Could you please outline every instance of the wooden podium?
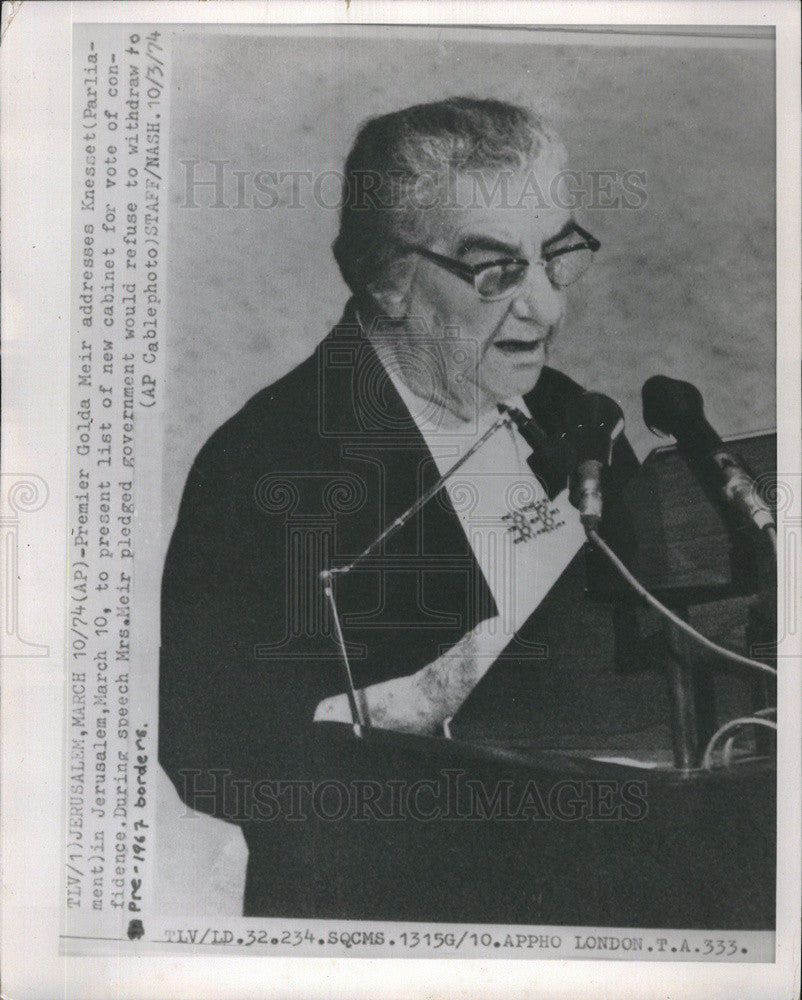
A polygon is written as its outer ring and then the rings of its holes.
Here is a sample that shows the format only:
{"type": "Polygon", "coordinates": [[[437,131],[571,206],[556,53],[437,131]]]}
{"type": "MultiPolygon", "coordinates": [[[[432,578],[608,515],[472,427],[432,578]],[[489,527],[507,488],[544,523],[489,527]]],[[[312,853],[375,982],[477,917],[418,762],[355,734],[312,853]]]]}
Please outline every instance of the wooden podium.
{"type": "Polygon", "coordinates": [[[242,827],[250,850],[245,914],[363,920],[396,920],[513,925],[545,925],[736,930],[773,928],[775,907],[775,784],[773,767],[766,760],[710,772],[646,769],[500,745],[482,745],[373,730],[360,741],[348,725],[321,724],[306,745],[304,765],[295,761],[294,779],[311,789],[294,820],[284,812],[268,824],[253,822],[242,827]],[[316,814],[312,787],[320,793],[316,814]]]}

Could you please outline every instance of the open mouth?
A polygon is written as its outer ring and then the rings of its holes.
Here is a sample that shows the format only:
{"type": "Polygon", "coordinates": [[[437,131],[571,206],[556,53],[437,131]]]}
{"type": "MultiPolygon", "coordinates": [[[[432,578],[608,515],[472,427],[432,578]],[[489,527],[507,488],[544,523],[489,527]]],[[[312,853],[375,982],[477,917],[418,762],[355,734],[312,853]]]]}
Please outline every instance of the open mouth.
{"type": "Polygon", "coordinates": [[[524,355],[534,353],[543,343],[543,339],[529,340],[507,338],[495,342],[494,346],[503,353],[510,356],[517,355],[524,355]]]}

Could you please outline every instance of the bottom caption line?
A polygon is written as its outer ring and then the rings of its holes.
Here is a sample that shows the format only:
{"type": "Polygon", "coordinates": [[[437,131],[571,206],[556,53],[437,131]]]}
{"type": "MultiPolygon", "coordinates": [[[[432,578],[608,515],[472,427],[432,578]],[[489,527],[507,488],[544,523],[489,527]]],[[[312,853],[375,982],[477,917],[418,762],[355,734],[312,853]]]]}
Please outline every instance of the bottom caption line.
{"type": "Polygon", "coordinates": [[[567,958],[726,961],[773,961],[773,933],[756,931],[711,933],[706,931],[648,931],[553,928],[493,928],[478,930],[461,928],[429,930],[354,926],[334,929],[328,921],[325,926],[284,928],[167,928],[155,942],[184,948],[255,949],[275,954],[341,955],[380,957],[408,954],[444,956],[518,958],[522,957],[567,958]]]}

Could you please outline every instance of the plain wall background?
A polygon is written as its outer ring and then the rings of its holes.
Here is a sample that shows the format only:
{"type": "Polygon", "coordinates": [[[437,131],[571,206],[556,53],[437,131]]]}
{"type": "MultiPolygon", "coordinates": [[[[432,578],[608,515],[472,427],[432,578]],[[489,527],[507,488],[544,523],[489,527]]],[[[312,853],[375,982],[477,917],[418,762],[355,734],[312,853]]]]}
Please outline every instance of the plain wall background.
{"type": "MultiPolygon", "coordinates": [[[[564,33],[559,45],[541,32],[443,29],[301,29],[182,31],[173,58],[168,266],[168,315],[163,545],[168,542],[189,465],[208,435],[251,396],[309,354],[339,317],[348,295],[330,252],[338,213],[315,205],[308,193],[299,208],[211,208],[213,191],[197,189],[198,208],[185,208],[187,160],[197,160],[197,180],[213,178],[212,160],[225,160],[227,198],[236,201],[234,172],[340,170],[359,124],[373,114],[455,94],[496,97],[536,107],[547,114],[563,138],[574,170],[645,171],[647,200],[640,210],[590,209],[577,215],[603,243],[590,274],[569,291],[567,320],[550,362],[585,385],[617,398],[626,412],[627,433],[641,458],[659,442],[641,422],[640,387],[655,372],[692,380],[703,393],[709,420],[724,435],[775,427],[774,59],[770,41],[605,36],[583,45],[576,33],[564,33]]],[[[179,801],[164,777],[160,869],[164,898],[175,911],[238,912],[244,852],[238,829],[209,819],[182,820],[179,801]]]]}

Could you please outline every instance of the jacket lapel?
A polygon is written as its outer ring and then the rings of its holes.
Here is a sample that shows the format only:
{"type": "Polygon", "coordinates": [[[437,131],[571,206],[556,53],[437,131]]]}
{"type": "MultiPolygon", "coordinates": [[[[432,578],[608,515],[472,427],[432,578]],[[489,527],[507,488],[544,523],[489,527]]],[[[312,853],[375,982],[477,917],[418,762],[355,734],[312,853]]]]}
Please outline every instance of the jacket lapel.
{"type": "MultiPolygon", "coordinates": [[[[334,428],[339,467],[357,471],[372,483],[370,493],[377,493],[366,518],[348,519],[339,537],[340,563],[364,551],[379,535],[412,507],[422,494],[434,486],[441,475],[422,435],[358,321],[350,302],[342,319],[319,347],[319,384],[325,388],[318,395],[320,410],[319,426],[334,428]]],[[[450,645],[482,618],[496,613],[495,603],[446,490],[441,488],[424,507],[393,532],[362,565],[380,569],[384,591],[378,620],[418,622],[430,645],[438,625],[447,629],[441,644],[450,645]]]]}

